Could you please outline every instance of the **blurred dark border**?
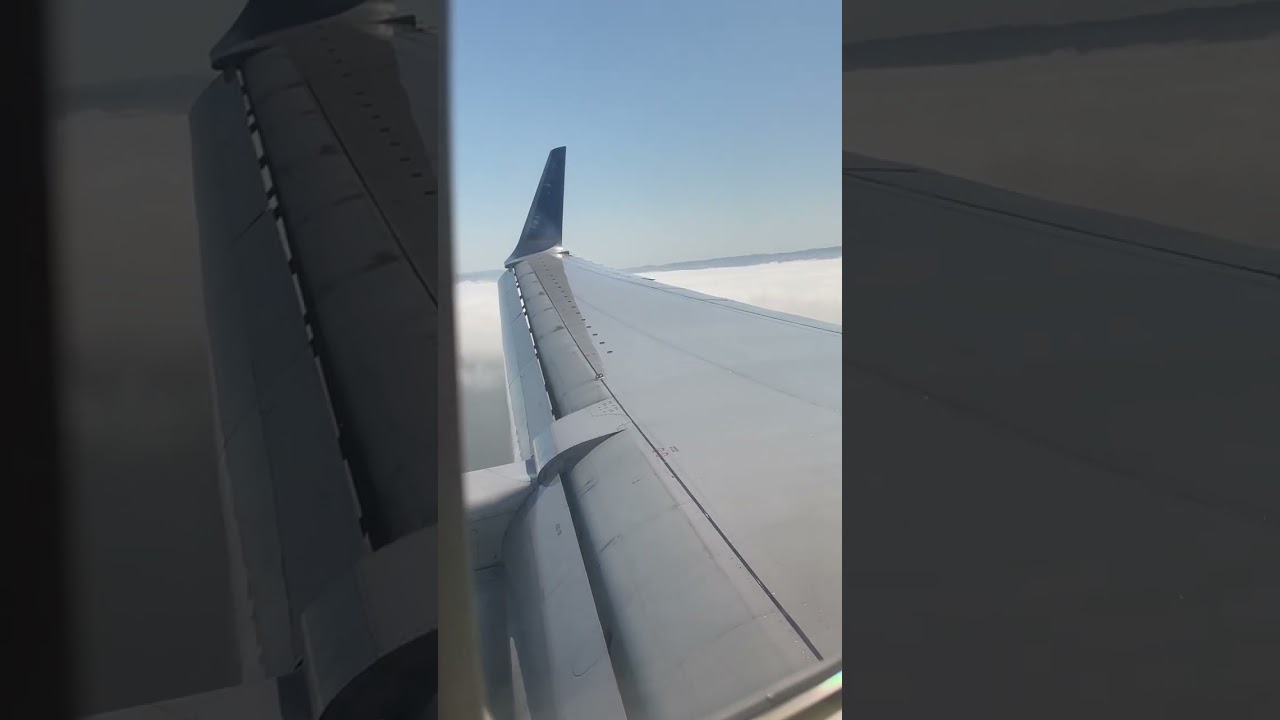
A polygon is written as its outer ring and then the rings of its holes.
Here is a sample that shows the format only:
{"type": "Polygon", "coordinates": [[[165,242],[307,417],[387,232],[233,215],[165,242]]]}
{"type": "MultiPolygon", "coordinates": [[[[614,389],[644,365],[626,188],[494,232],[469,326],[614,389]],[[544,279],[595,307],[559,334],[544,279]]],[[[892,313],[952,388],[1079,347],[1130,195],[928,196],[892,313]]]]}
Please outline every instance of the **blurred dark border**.
{"type": "Polygon", "coordinates": [[[4,402],[11,428],[6,434],[16,466],[5,479],[7,519],[4,525],[7,581],[5,611],[10,696],[6,717],[70,718],[74,686],[70,674],[68,616],[66,610],[66,530],[57,436],[55,379],[58,375],[54,350],[53,257],[49,195],[49,132],[47,127],[48,31],[45,3],[15,3],[8,11],[9,27],[15,30],[3,45],[8,128],[6,214],[10,241],[17,249],[7,263],[9,279],[5,290],[16,288],[16,295],[7,299],[11,328],[18,330],[5,346],[18,363],[9,372],[4,402]]]}

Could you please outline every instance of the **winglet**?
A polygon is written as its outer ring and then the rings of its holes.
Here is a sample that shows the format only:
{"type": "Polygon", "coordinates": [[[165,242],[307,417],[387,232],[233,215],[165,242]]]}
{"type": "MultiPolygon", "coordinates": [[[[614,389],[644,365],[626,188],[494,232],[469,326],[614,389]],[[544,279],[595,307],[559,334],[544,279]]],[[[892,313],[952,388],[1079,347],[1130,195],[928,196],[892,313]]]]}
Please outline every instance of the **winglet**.
{"type": "Polygon", "coordinates": [[[510,267],[523,258],[548,250],[560,247],[562,239],[563,199],[566,147],[561,146],[550,151],[538,188],[535,194],[522,232],[515,248],[504,264],[505,268],[510,267]]]}

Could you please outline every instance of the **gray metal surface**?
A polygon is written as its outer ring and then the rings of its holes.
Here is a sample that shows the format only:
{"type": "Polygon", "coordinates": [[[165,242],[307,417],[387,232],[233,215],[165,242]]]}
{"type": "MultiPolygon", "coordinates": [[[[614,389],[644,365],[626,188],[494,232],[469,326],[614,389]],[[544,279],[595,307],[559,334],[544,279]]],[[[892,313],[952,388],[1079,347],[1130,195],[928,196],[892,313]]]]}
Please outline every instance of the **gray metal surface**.
{"type": "Polygon", "coordinates": [[[420,675],[424,658],[434,666],[437,619],[436,567],[437,541],[434,526],[399,539],[370,554],[330,585],[322,597],[308,607],[304,617],[306,655],[303,666],[315,716],[323,718],[375,718],[410,707],[422,707],[435,691],[420,675]]]}
{"type": "MultiPolygon", "coordinates": [[[[852,712],[882,717],[918,717],[947,713],[1007,717],[1272,717],[1280,706],[1274,678],[1280,625],[1280,398],[1280,285],[1271,273],[1280,259],[1274,252],[1008,193],[922,170],[846,171],[844,181],[846,324],[852,327],[844,354],[851,554],[845,557],[852,712]]],[[[861,158],[846,156],[846,166],[869,167],[861,158]]]]}
{"type": "Polygon", "coordinates": [[[465,473],[462,479],[470,538],[472,569],[479,570],[497,565],[500,561],[502,544],[511,521],[532,492],[533,486],[529,465],[525,461],[465,473]]]}
{"type": "Polygon", "coordinates": [[[711,717],[707,720],[839,720],[842,716],[840,703],[843,684],[841,657],[810,667],[780,682],[762,693],[750,696],[726,710],[711,717]]]}
{"type": "Polygon", "coordinates": [[[217,79],[193,109],[193,156],[200,221],[204,284],[218,414],[220,468],[233,544],[231,554],[253,622],[253,635],[244,641],[257,647],[253,665],[245,668],[247,677],[279,675],[293,670],[300,651],[297,634],[300,614],[339,569],[356,561],[366,549],[357,523],[359,513],[342,460],[321,381],[313,360],[284,252],[269,212],[238,86],[217,79]]]}
{"type": "Polygon", "coordinates": [[[758,309],[628,276],[570,257],[563,260],[573,294],[604,355],[605,385],[643,435],[647,448],[710,516],[723,536],[823,656],[838,656],[841,646],[841,470],[841,334],[838,328],[777,313],[762,314],[758,309]]]}
{"type": "Polygon", "coordinates": [[[632,427],[629,419],[615,400],[606,399],[557,419],[535,441],[535,481],[544,485],[574,465],[597,445],[609,437],[632,427]]]}
{"type": "Polygon", "coordinates": [[[427,167],[422,141],[399,82],[390,40],[360,28],[324,24],[298,30],[275,47],[248,58],[242,71],[284,224],[342,435],[346,457],[357,484],[375,545],[434,524],[435,354],[436,307],[428,278],[435,278],[435,178],[427,167]]]}
{"type": "Polygon", "coordinates": [[[516,717],[515,696],[524,697],[523,689],[515,687],[512,658],[511,638],[507,619],[509,601],[505,578],[506,570],[502,565],[494,564],[476,571],[472,588],[475,600],[479,646],[486,705],[493,720],[509,720],[516,717]]]}
{"type": "Polygon", "coordinates": [[[629,718],[700,718],[730,705],[816,661],[770,596],[715,528],[714,517],[704,513],[654,456],[638,430],[631,429],[605,440],[565,475],[599,614],[610,641],[609,649],[629,718]]]}
{"type": "Polygon", "coordinates": [[[526,317],[537,351],[553,413],[559,418],[610,398],[600,379],[599,359],[589,341],[585,325],[569,293],[558,255],[548,253],[534,256],[517,263],[513,268],[524,304],[526,317]]]}
{"type": "MultiPolygon", "coordinates": [[[[389,25],[391,30],[390,41],[395,57],[395,66],[408,110],[417,128],[425,159],[423,174],[429,173],[434,183],[433,190],[440,186],[439,168],[445,167],[443,158],[447,156],[443,127],[448,110],[439,100],[443,95],[442,82],[446,72],[441,62],[443,42],[433,27],[438,25],[438,9],[431,7],[421,20],[428,31],[423,31],[398,23],[389,25]]],[[[425,4],[433,6],[438,4],[438,0],[425,0],[425,4]]],[[[406,238],[406,242],[411,244],[419,241],[413,238],[406,238]]]]}
{"type": "MultiPolygon", "coordinates": [[[[597,612],[628,717],[691,718],[705,716],[768,686],[815,662],[791,623],[717,527],[715,517],[704,512],[661,460],[660,456],[612,398],[557,418],[548,432],[595,407],[608,406],[609,436],[569,465],[563,476],[597,612]]],[[[527,305],[538,319],[531,318],[539,362],[556,381],[547,386],[560,408],[573,408],[584,387],[604,390],[602,379],[580,351],[569,325],[577,324],[589,331],[583,318],[555,307],[542,288],[551,285],[562,309],[580,304],[562,269],[549,272],[547,265],[562,262],[558,256],[536,256],[537,264],[517,264],[527,305]]],[[[555,679],[542,670],[525,670],[523,679],[533,707],[539,707],[539,692],[558,698],[555,679]]],[[[549,618],[530,611],[512,623],[513,633],[546,627],[549,618]]],[[[503,562],[510,575],[519,561],[519,537],[509,534],[503,562]]],[[[509,583],[510,603],[529,602],[531,590],[509,583]]],[[[661,293],[653,283],[637,280],[648,293],[661,293]]],[[[784,321],[762,315],[749,316],[774,325],[784,321]]],[[[697,413],[696,403],[678,405],[685,411],[697,413]]],[[[500,292],[514,293],[514,286],[506,283],[500,292]]],[[[513,329],[529,329],[509,322],[513,329]]]]}
{"type": "Polygon", "coordinates": [[[503,549],[509,628],[523,678],[524,695],[516,703],[527,706],[531,719],[586,719],[626,717],[590,587],[562,484],[555,482],[535,488],[531,499],[513,521],[507,534],[503,549]]]}
{"type": "Polygon", "coordinates": [[[247,123],[238,85],[232,81],[218,78],[199,97],[190,114],[192,157],[197,218],[201,237],[201,263],[207,330],[210,342],[213,378],[217,396],[220,432],[228,436],[253,405],[252,357],[246,343],[236,281],[233,276],[231,247],[251,225],[267,214],[267,195],[259,177],[257,157],[246,129],[247,123]]]}
{"type": "Polygon", "coordinates": [[[439,46],[403,21],[377,23],[387,10],[378,3],[313,26],[292,27],[347,3],[291,8],[253,1],[228,37],[241,44],[217,59],[228,68],[202,95],[191,112],[192,148],[215,402],[219,476],[231,548],[232,578],[246,685],[126,710],[111,717],[167,716],[273,718],[432,717],[437,687],[435,299],[426,278],[437,278],[436,176],[429,158],[438,155],[439,46]]]}
{"type": "Polygon", "coordinates": [[[438,180],[427,150],[438,138],[431,114],[412,112],[410,95],[435,103],[439,90],[429,83],[435,76],[434,49],[427,34],[408,30],[372,29],[331,22],[286,43],[285,48],[363,186],[364,191],[385,222],[390,234],[430,296],[438,263],[436,253],[438,180]],[[411,64],[402,70],[398,58],[401,46],[420,50],[410,55],[411,64]]]}
{"type": "Polygon", "coordinates": [[[534,454],[533,439],[544,432],[553,419],[545,381],[536,353],[514,273],[506,272],[498,281],[502,329],[504,366],[507,382],[507,396],[516,442],[514,448],[518,459],[533,461],[534,454]]]}
{"type": "Polygon", "coordinates": [[[272,678],[198,694],[87,716],[85,720],[171,720],[176,717],[188,720],[225,720],[229,718],[248,720],[303,720],[306,716],[286,713],[281,709],[282,699],[280,679],[272,678]]]}
{"type": "MultiPolygon", "coordinates": [[[[844,178],[859,189],[858,202],[884,194],[868,195],[869,185],[891,193],[906,194],[934,208],[935,220],[956,212],[977,215],[996,222],[1029,229],[1032,236],[1045,235],[1070,240],[1073,245],[1091,244],[1106,251],[1149,250],[1164,255],[1197,260],[1274,278],[1280,277],[1280,253],[1254,245],[1248,245],[1119,215],[1054,203],[904,164],[894,163],[851,153],[844,153],[844,178]]],[[[889,215],[860,215],[860,223],[880,222],[889,215]]],[[[964,234],[953,231],[946,234],[953,238],[964,238],[964,234]]]]}
{"type": "MultiPolygon", "coordinates": [[[[506,624],[518,647],[514,673],[532,717],[544,717],[581,694],[561,665],[537,661],[553,639],[560,654],[595,657],[599,635],[627,718],[697,718],[726,708],[840,651],[840,328],[682,291],[581,262],[554,247],[515,260],[499,284],[508,372],[520,367],[508,392],[537,385],[549,397],[552,422],[531,440],[534,473],[562,478],[534,491],[527,513],[552,513],[582,562],[584,584],[562,602],[584,605],[574,631],[560,631],[563,610],[545,600],[564,571],[531,556],[536,538],[515,523],[508,529],[501,559],[509,607],[521,609],[506,624]]],[[[544,201],[564,194],[544,176],[530,213],[559,214],[544,201]]],[[[516,392],[512,392],[513,424],[530,424],[516,392]]],[[[554,150],[547,166],[563,176],[554,150]]],[[[523,235],[512,258],[522,255],[523,235]]]]}
{"type": "MultiPolygon", "coordinates": [[[[546,295],[539,294],[539,299],[545,298],[553,310],[542,322],[555,324],[535,329],[535,334],[546,336],[546,342],[552,342],[548,329],[560,325],[565,329],[582,357],[597,377],[603,375],[603,366],[594,341],[583,320],[582,312],[574,298],[562,263],[558,261],[563,253],[546,253],[530,257],[527,261],[515,266],[517,277],[546,295]]],[[[566,398],[574,394],[567,390],[562,393],[566,398]]],[[[580,403],[576,402],[570,412],[577,410],[580,403]]],[[[535,323],[531,314],[530,321],[531,328],[535,323]]],[[[573,365],[581,361],[574,359],[573,365]]]]}
{"type": "Polygon", "coordinates": [[[612,652],[632,717],[700,717],[730,705],[825,657],[841,654],[841,494],[839,328],[672,288],[567,257],[544,260],[563,264],[567,287],[564,303],[573,302],[602,357],[604,385],[635,427],[598,447],[565,475],[583,528],[601,612],[615,640],[612,652]]]}
{"type": "Polygon", "coordinates": [[[849,345],[848,363],[936,394],[939,398],[1140,482],[1147,482],[1273,528],[1280,528],[1280,454],[1275,445],[1280,433],[1280,329],[1267,319],[1280,316],[1280,281],[1267,273],[1280,266],[1280,254],[1133,221],[1111,222],[1108,217],[996,191],[979,194],[975,186],[928,172],[865,180],[859,174],[846,178],[845,215],[857,242],[846,262],[855,293],[849,317],[860,329],[849,345]],[[951,304],[946,314],[937,310],[942,296],[951,304]]]}

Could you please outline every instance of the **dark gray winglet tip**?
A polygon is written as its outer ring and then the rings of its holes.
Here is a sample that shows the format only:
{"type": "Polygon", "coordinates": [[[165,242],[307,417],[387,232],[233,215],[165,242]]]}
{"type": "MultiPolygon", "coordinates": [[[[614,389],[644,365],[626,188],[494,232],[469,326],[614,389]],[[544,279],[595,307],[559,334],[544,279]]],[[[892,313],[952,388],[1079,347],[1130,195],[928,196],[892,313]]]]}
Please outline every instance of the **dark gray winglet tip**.
{"type": "Polygon", "coordinates": [[[209,52],[212,68],[221,71],[236,67],[248,56],[263,48],[274,34],[320,21],[342,16],[357,21],[370,23],[385,21],[397,14],[393,5],[367,0],[246,0],[245,5],[233,24],[209,52]]]}
{"type": "Polygon", "coordinates": [[[546,251],[560,248],[562,239],[564,182],[566,147],[562,146],[550,151],[524,226],[515,248],[503,265],[509,268],[523,258],[546,251]]]}

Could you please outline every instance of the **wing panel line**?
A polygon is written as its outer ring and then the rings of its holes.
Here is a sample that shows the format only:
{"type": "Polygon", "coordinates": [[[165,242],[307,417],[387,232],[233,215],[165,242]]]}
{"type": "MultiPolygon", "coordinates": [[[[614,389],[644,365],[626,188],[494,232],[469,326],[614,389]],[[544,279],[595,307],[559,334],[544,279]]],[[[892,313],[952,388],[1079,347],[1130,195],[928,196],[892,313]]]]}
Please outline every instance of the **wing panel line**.
{"type": "Polygon", "coordinates": [[[601,379],[601,383],[649,448],[688,496],[718,535],[769,599],[793,630],[820,663],[825,659],[798,623],[760,577],[743,554],[707,510],[681,477],[663,455],[657,451],[657,447],[633,418],[605,380],[601,379]]]}
{"type": "MultiPolygon", "coordinates": [[[[686,348],[681,348],[614,315],[593,304],[586,303],[592,310],[624,327],[657,343],[674,349],[681,353],[738,377],[749,381],[758,386],[818,409],[829,412],[833,409],[761,381],[740,369],[727,367],[686,348]]],[[[841,414],[837,407],[834,414],[841,414]]]]}
{"type": "MultiPolygon", "coordinates": [[[[667,471],[706,519],[717,535],[760,588],[768,599],[816,659],[820,662],[825,660],[814,643],[765,583],[743,554],[707,510],[701,501],[671,464],[658,452],[657,447],[631,415],[609,385],[603,374],[597,373],[596,379],[617,405],[654,455],[658,458],[667,471]]],[[[537,267],[531,262],[523,261],[539,283],[543,282],[537,267]]],[[[566,277],[563,294],[576,304],[576,299],[566,277]]],[[[550,303],[564,326],[566,320],[554,303],[550,303]]],[[[586,361],[586,356],[575,337],[574,347],[586,361]]],[[[539,345],[537,335],[530,329],[535,345],[539,345]]],[[[548,262],[560,261],[560,257],[551,257],[548,262]]],[[[515,269],[517,277],[520,268],[518,263],[515,269]]],[[[726,307],[718,303],[709,303],[721,307],[726,307]]]]}
{"type": "Polygon", "coordinates": [[[387,211],[370,185],[365,173],[354,159],[356,155],[352,153],[348,143],[339,131],[330,111],[322,101],[311,80],[304,75],[303,82],[314,100],[317,111],[329,127],[333,137],[343,153],[350,161],[351,168],[363,191],[363,196],[372,205],[390,237],[401,252],[408,266],[434,306],[439,306],[434,291],[419,267],[414,256],[405,245],[396,228],[392,227],[387,211]]]}
{"type": "MultiPolygon", "coordinates": [[[[1190,251],[1161,246],[1050,219],[955,197],[936,191],[920,188],[915,188],[861,174],[846,174],[844,178],[912,195],[929,198],[953,207],[971,212],[986,213],[1047,227],[1094,239],[1107,241],[1133,249],[1148,251],[1185,260],[1192,260],[1273,280],[1280,280],[1280,273],[1270,269],[1253,267],[1239,262],[1210,257],[1190,251]]],[[[1068,237],[1067,239],[1079,242],[1079,238],[1068,237]]]]}

